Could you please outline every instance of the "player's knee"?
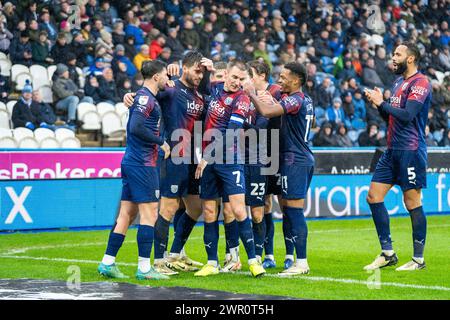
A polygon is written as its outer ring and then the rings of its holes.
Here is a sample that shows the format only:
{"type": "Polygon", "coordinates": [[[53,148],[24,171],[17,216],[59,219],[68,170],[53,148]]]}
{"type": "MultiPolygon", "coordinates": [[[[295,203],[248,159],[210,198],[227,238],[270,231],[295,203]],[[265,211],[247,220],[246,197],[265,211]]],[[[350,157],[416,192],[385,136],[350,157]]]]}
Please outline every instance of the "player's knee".
{"type": "Polygon", "coordinates": [[[416,208],[421,206],[421,200],[419,199],[404,199],[405,206],[408,211],[410,211],[416,208]]]}
{"type": "Polygon", "coordinates": [[[216,209],[210,206],[204,206],[203,210],[204,220],[208,223],[213,222],[217,220],[217,216],[216,209]]]}
{"type": "Polygon", "coordinates": [[[378,203],[383,201],[383,199],[374,192],[371,190],[370,189],[366,198],[367,203],[370,204],[378,203]]]}

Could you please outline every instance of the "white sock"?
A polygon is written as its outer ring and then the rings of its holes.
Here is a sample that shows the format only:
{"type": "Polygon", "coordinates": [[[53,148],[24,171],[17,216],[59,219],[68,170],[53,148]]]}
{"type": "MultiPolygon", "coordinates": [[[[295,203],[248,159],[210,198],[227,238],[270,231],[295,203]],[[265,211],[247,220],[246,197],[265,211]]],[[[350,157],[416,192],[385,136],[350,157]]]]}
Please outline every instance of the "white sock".
{"type": "Polygon", "coordinates": [[[248,265],[251,265],[257,262],[257,259],[255,258],[251,259],[248,259],[248,265]]]}
{"type": "Polygon", "coordinates": [[[225,257],[226,262],[227,261],[231,260],[232,257],[230,253],[227,253],[225,257]]]}
{"type": "Polygon", "coordinates": [[[271,259],[270,260],[274,261],[274,256],[272,255],[265,255],[266,260],[267,259],[271,259]]]}
{"type": "Polygon", "coordinates": [[[184,247],[183,247],[180,252],[180,256],[183,257],[187,256],[185,251],[184,247]]]}
{"type": "Polygon", "coordinates": [[[381,251],[387,255],[387,256],[391,256],[395,253],[394,250],[383,250],[381,251]]]}
{"type": "Polygon", "coordinates": [[[150,258],[148,258],[138,257],[138,268],[142,273],[146,273],[150,271],[150,258]]]}
{"type": "Polygon", "coordinates": [[[295,264],[297,268],[298,267],[306,267],[308,266],[307,259],[297,259],[295,264]]]}
{"type": "Polygon", "coordinates": [[[261,263],[261,258],[262,260],[261,256],[257,255],[256,256],[256,260],[260,263],[261,263]]]}
{"type": "Polygon", "coordinates": [[[293,261],[294,261],[294,256],[292,255],[285,255],[285,259],[289,259],[293,261]]]}
{"type": "Polygon", "coordinates": [[[102,260],[102,263],[105,265],[109,265],[107,266],[114,264],[115,262],[116,257],[109,255],[105,254],[102,260]]]}
{"type": "Polygon", "coordinates": [[[171,253],[170,252],[169,257],[172,258],[178,259],[180,256],[180,254],[178,253],[171,253]]]}
{"type": "Polygon", "coordinates": [[[214,266],[212,267],[217,267],[218,266],[218,262],[214,260],[208,260],[207,264],[214,266]]]}
{"type": "Polygon", "coordinates": [[[421,264],[423,264],[424,260],[424,258],[422,257],[413,257],[413,259],[417,262],[421,264]]]}
{"type": "Polygon", "coordinates": [[[233,261],[238,261],[239,259],[239,247],[234,247],[236,248],[230,248],[230,253],[233,261]]]}

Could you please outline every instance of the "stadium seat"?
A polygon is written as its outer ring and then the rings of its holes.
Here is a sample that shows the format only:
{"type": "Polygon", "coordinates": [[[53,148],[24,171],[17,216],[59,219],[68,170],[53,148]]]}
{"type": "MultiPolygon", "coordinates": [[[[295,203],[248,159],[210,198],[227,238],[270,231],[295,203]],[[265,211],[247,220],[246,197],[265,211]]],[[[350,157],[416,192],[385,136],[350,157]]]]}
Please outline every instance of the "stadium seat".
{"type": "Polygon", "coordinates": [[[14,64],[11,68],[11,81],[15,82],[18,75],[23,73],[30,74],[30,71],[28,67],[24,65],[18,64],[14,64]]]}
{"type": "Polygon", "coordinates": [[[82,129],[85,130],[100,130],[101,128],[101,120],[99,114],[95,111],[89,111],[85,113],[84,112],[83,118],[80,120],[83,122],[82,129]]]}
{"type": "Polygon", "coordinates": [[[30,71],[33,81],[33,89],[38,89],[45,85],[50,85],[50,82],[48,76],[47,69],[44,67],[40,65],[33,65],[30,67],[30,71]]]}
{"type": "Polygon", "coordinates": [[[122,126],[121,120],[117,113],[113,111],[109,111],[104,114],[102,118],[102,143],[104,140],[105,136],[108,141],[122,142],[125,135],[125,130],[122,126]]]}
{"type": "Polygon", "coordinates": [[[7,105],[7,110],[10,115],[12,115],[13,110],[14,106],[17,102],[16,100],[11,100],[7,102],[6,107],[7,105]]]}
{"type": "Polygon", "coordinates": [[[1,72],[0,74],[5,77],[10,77],[11,72],[12,64],[9,59],[4,59],[0,58],[0,64],[1,72]]]}
{"type": "Polygon", "coordinates": [[[122,128],[126,128],[127,126],[127,124],[129,116],[129,112],[125,112],[127,113],[123,113],[121,117],[121,122],[122,128]]]}
{"type": "Polygon", "coordinates": [[[106,102],[102,102],[98,104],[97,105],[97,111],[101,118],[104,114],[111,111],[115,111],[115,109],[114,105],[111,104],[106,102]]]}
{"type": "Polygon", "coordinates": [[[0,51],[0,59],[2,59],[9,60],[9,59],[5,53],[0,51]]]}
{"type": "Polygon", "coordinates": [[[359,132],[354,130],[349,130],[347,134],[350,139],[353,143],[356,143],[358,139],[359,135],[359,132]]]}
{"type": "Polygon", "coordinates": [[[18,146],[19,148],[28,149],[34,149],[39,148],[39,144],[34,137],[25,137],[19,141],[19,145],[18,146]]]}
{"type": "Polygon", "coordinates": [[[57,68],[57,66],[55,65],[51,65],[47,67],[48,78],[51,82],[52,80],[53,75],[57,68]]]}
{"type": "Polygon", "coordinates": [[[33,81],[33,79],[30,73],[23,72],[16,75],[15,81],[14,81],[16,85],[15,86],[15,90],[17,91],[21,91],[24,87],[26,83],[26,80],[29,80],[34,86],[33,81]]]}
{"type": "Polygon", "coordinates": [[[52,137],[46,137],[39,143],[39,147],[43,149],[55,149],[60,148],[60,144],[56,138],[52,137]]]}
{"type": "Polygon", "coordinates": [[[82,102],[78,104],[77,109],[77,118],[80,120],[82,120],[85,114],[86,113],[92,111],[97,112],[97,109],[95,105],[87,102],[82,102]]]}
{"type": "Polygon", "coordinates": [[[118,117],[122,117],[123,114],[129,111],[128,110],[128,109],[123,102],[120,102],[115,105],[115,109],[116,113],[120,116],[118,117]]]}
{"type": "Polygon", "coordinates": [[[34,136],[38,142],[40,142],[44,139],[48,137],[55,137],[55,133],[51,130],[46,128],[37,128],[34,132],[34,136]]]}
{"type": "Polygon", "coordinates": [[[438,143],[442,140],[443,136],[443,132],[441,131],[435,130],[437,131],[434,131],[432,135],[433,135],[433,137],[436,141],[438,143]]]}
{"type": "Polygon", "coordinates": [[[81,143],[79,139],[75,137],[68,137],[61,141],[60,140],[60,144],[61,148],[65,148],[69,149],[76,148],[81,148],[81,143]]]}
{"type": "Polygon", "coordinates": [[[4,137],[0,137],[0,149],[3,148],[17,148],[18,145],[16,141],[13,137],[5,136],[4,137]]]}
{"type": "Polygon", "coordinates": [[[27,137],[30,137],[34,139],[34,136],[33,131],[30,130],[30,129],[22,127],[18,127],[20,128],[15,128],[13,131],[13,135],[16,140],[16,141],[20,142],[23,139],[27,137]]]}
{"type": "Polygon", "coordinates": [[[13,134],[11,129],[4,128],[0,128],[0,138],[3,137],[13,137],[13,134]]]}
{"type": "Polygon", "coordinates": [[[48,103],[53,103],[53,92],[50,86],[51,85],[44,85],[40,87],[41,94],[42,96],[43,102],[48,103]]]}
{"type": "Polygon", "coordinates": [[[0,110],[0,128],[9,129],[10,129],[10,117],[7,111],[5,110],[0,110]]]}
{"type": "Polygon", "coordinates": [[[71,130],[66,128],[60,128],[55,131],[55,138],[60,142],[68,138],[73,138],[75,137],[75,133],[71,130]]]}

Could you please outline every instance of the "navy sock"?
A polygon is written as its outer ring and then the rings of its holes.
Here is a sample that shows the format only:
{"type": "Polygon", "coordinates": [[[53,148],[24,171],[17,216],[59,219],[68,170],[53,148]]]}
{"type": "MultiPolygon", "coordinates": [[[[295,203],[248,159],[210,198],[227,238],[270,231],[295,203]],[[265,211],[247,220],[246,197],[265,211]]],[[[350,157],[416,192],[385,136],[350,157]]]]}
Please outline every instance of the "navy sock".
{"type": "Polygon", "coordinates": [[[375,224],[379,240],[382,250],[393,250],[390,229],[389,215],[385,206],[383,202],[377,203],[369,204],[372,214],[372,217],[375,224]]]}
{"type": "Polygon", "coordinates": [[[251,222],[249,218],[246,218],[245,220],[238,222],[239,232],[239,234],[240,238],[244,245],[248,258],[249,259],[254,259],[255,257],[255,243],[253,237],[253,233],[251,225],[251,222]]]}
{"type": "Polygon", "coordinates": [[[166,250],[168,242],[168,238],[170,223],[170,221],[166,220],[163,216],[159,215],[158,214],[158,218],[155,224],[155,237],[154,235],[155,241],[155,253],[154,258],[157,259],[163,259],[165,250],[166,250]]]}
{"type": "Polygon", "coordinates": [[[175,234],[177,230],[177,226],[180,219],[186,211],[186,209],[184,208],[179,208],[176,212],[173,219],[173,224],[174,232],[175,234]]]}
{"type": "Polygon", "coordinates": [[[234,220],[230,223],[224,224],[225,233],[226,245],[227,249],[226,253],[230,253],[229,248],[234,248],[239,246],[239,228],[237,220],[234,220]]]}
{"type": "Polygon", "coordinates": [[[208,261],[218,261],[217,252],[218,243],[219,235],[218,221],[214,221],[216,222],[208,223],[204,222],[204,242],[206,250],[208,257],[208,261]]]}
{"type": "Polygon", "coordinates": [[[308,231],[305,217],[304,216],[303,208],[296,208],[285,206],[283,211],[289,218],[291,225],[291,232],[293,243],[295,247],[297,259],[306,259],[307,253],[307,241],[308,231]]]}
{"type": "Polygon", "coordinates": [[[286,251],[286,255],[293,255],[294,253],[294,248],[295,248],[292,240],[291,229],[291,223],[289,217],[284,212],[283,217],[282,226],[286,251]]]}
{"type": "Polygon", "coordinates": [[[427,227],[427,222],[425,214],[422,206],[421,206],[409,211],[412,224],[413,233],[413,237],[414,257],[418,258],[422,258],[424,250],[426,237],[427,227]]]}
{"type": "Polygon", "coordinates": [[[114,228],[113,229],[110,233],[106,251],[105,254],[116,257],[118,252],[122,245],[125,238],[125,235],[113,232],[114,228]]]}
{"type": "Polygon", "coordinates": [[[196,221],[191,218],[185,211],[184,214],[180,217],[178,222],[176,231],[170,252],[173,253],[180,253],[192,231],[192,230],[196,223],[196,221]]]}
{"type": "Polygon", "coordinates": [[[253,234],[255,245],[255,255],[261,257],[263,253],[264,245],[266,230],[266,224],[264,220],[258,223],[254,222],[253,222],[252,226],[253,230],[253,234]]]}
{"type": "Polygon", "coordinates": [[[137,235],[137,241],[138,247],[139,257],[146,258],[150,258],[152,246],[153,245],[154,233],[154,228],[153,226],[145,225],[139,225],[137,235]]]}
{"type": "Polygon", "coordinates": [[[268,213],[264,215],[264,219],[266,226],[266,233],[264,247],[265,245],[265,254],[268,255],[273,255],[274,253],[273,240],[274,242],[274,224],[273,220],[272,213],[268,213]]]}

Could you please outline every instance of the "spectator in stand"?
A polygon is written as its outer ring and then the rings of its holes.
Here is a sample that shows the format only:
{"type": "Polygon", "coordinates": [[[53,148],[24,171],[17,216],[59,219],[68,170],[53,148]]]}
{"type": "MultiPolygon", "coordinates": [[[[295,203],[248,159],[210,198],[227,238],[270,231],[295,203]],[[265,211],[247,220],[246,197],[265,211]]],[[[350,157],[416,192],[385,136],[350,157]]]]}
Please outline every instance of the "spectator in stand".
{"type": "MultiPolygon", "coordinates": [[[[172,56],[174,60],[181,60],[183,56],[183,54],[185,50],[183,45],[178,38],[178,29],[176,28],[169,28],[168,34],[168,38],[166,40],[166,46],[170,48],[172,53],[172,56]]],[[[206,45],[209,47],[209,43],[203,45],[206,45]]]]}
{"type": "Polygon", "coordinates": [[[331,106],[332,102],[331,81],[330,77],[326,77],[318,88],[318,100],[316,101],[316,105],[324,109],[326,109],[331,106]]]}
{"type": "Polygon", "coordinates": [[[450,130],[449,128],[445,130],[443,137],[444,138],[440,141],[439,146],[444,147],[450,147],[450,130]]]}
{"type": "Polygon", "coordinates": [[[354,117],[352,121],[352,125],[353,129],[360,130],[365,128],[366,126],[365,120],[366,118],[366,107],[362,92],[359,88],[358,90],[355,91],[353,100],[354,110],[354,117]]]}
{"type": "Polygon", "coordinates": [[[333,105],[327,108],[326,113],[326,117],[327,121],[329,121],[333,127],[334,128],[336,128],[340,123],[344,124],[349,127],[350,127],[350,123],[342,107],[342,102],[341,98],[337,97],[333,99],[333,105]]]}
{"type": "Polygon", "coordinates": [[[22,31],[20,34],[20,38],[16,38],[12,41],[10,49],[10,59],[13,64],[20,64],[28,66],[32,66],[32,50],[31,45],[29,41],[29,36],[28,31],[22,31]]]}
{"type": "Polygon", "coordinates": [[[334,135],[333,137],[333,133],[332,124],[328,122],[325,122],[321,127],[318,133],[315,134],[312,142],[314,146],[323,147],[331,147],[336,145],[336,141],[334,135]]]}
{"type": "Polygon", "coordinates": [[[67,123],[72,129],[76,129],[76,112],[79,102],[84,102],[93,103],[93,99],[91,97],[85,96],[83,92],[79,90],[78,86],[69,78],[69,71],[67,66],[63,64],[58,64],[55,74],[56,74],[56,77],[52,87],[54,95],[56,99],[56,109],[67,111],[67,123]]]}
{"type": "Polygon", "coordinates": [[[380,131],[378,126],[376,122],[369,122],[368,127],[367,125],[367,130],[363,132],[359,135],[358,140],[359,146],[363,147],[364,146],[384,146],[386,145],[386,141],[382,132],[380,131]]]}
{"type": "Polygon", "coordinates": [[[169,64],[176,61],[171,57],[171,49],[167,47],[164,47],[158,59],[166,63],[167,64],[169,64]]]}
{"type": "Polygon", "coordinates": [[[122,20],[121,20],[114,22],[114,26],[113,30],[112,35],[113,42],[115,46],[120,45],[118,44],[122,45],[125,43],[125,39],[126,35],[124,29],[124,24],[122,20]]]}
{"type": "Polygon", "coordinates": [[[137,54],[138,52],[135,47],[134,36],[133,36],[129,35],[131,36],[126,36],[126,41],[124,45],[125,49],[125,55],[132,61],[137,54]]]}
{"type": "Polygon", "coordinates": [[[4,103],[6,103],[7,102],[10,90],[9,79],[1,75],[1,67],[0,70],[0,101],[4,103]]]}
{"type": "Polygon", "coordinates": [[[101,102],[100,91],[100,86],[97,77],[94,75],[89,75],[86,80],[86,83],[84,88],[85,94],[93,99],[93,104],[97,104],[101,102]]]}
{"type": "Polygon", "coordinates": [[[166,11],[164,10],[159,10],[155,13],[157,14],[152,18],[151,22],[154,28],[158,29],[160,31],[165,34],[169,33],[168,32],[166,15],[166,11]]]}
{"type": "Polygon", "coordinates": [[[8,30],[6,25],[2,22],[0,22],[0,52],[7,54],[9,53],[10,45],[11,45],[11,41],[13,38],[13,34],[8,30]]]}
{"type": "Polygon", "coordinates": [[[158,58],[158,57],[161,53],[166,42],[166,39],[164,35],[163,34],[159,34],[156,39],[151,42],[150,47],[150,58],[153,60],[158,58]]]}
{"type": "Polygon", "coordinates": [[[42,96],[40,90],[38,89],[33,91],[32,96],[33,101],[31,105],[31,112],[35,115],[36,119],[36,123],[42,128],[47,128],[52,130],[56,130],[57,126],[55,125],[57,118],[54,112],[52,107],[47,103],[43,102],[42,96]]]}
{"type": "Polygon", "coordinates": [[[186,20],[184,23],[184,29],[181,31],[180,36],[180,40],[183,45],[185,49],[192,50],[198,50],[200,46],[200,37],[198,33],[194,28],[194,22],[190,20],[186,20]]]}
{"type": "Polygon", "coordinates": [[[28,79],[22,90],[22,95],[13,108],[12,115],[12,120],[14,128],[25,127],[33,131],[38,125],[36,117],[32,112],[31,108],[32,102],[32,93],[33,89],[28,79]]]}
{"type": "Polygon", "coordinates": [[[119,62],[124,63],[126,66],[126,72],[129,77],[135,77],[133,76],[137,73],[137,69],[136,67],[133,63],[125,54],[125,47],[120,44],[116,46],[114,58],[112,62],[112,68],[114,73],[118,72],[119,62]]]}
{"type": "Polygon", "coordinates": [[[69,78],[80,88],[81,88],[80,77],[80,75],[77,69],[77,60],[75,54],[71,52],[69,52],[67,56],[67,65],[69,73],[69,78]]]}
{"type": "Polygon", "coordinates": [[[380,77],[376,71],[375,68],[374,59],[370,57],[367,61],[367,63],[364,68],[363,71],[362,81],[365,86],[372,88],[376,87],[381,88],[385,87],[380,77]]]}
{"type": "Polygon", "coordinates": [[[94,63],[89,69],[89,73],[90,75],[99,76],[103,74],[103,69],[104,71],[106,61],[105,60],[104,58],[98,57],[100,58],[96,58],[94,63]]]}
{"type": "Polygon", "coordinates": [[[58,35],[56,43],[52,48],[50,52],[50,55],[52,59],[53,59],[55,64],[62,63],[67,63],[67,57],[69,52],[71,52],[71,48],[70,47],[67,43],[67,39],[65,35],[65,34],[60,32],[58,35]]]}
{"type": "Polygon", "coordinates": [[[435,147],[439,145],[438,144],[431,133],[430,132],[430,128],[427,124],[425,128],[426,145],[431,147],[435,147]]]}
{"type": "Polygon", "coordinates": [[[118,92],[118,96],[119,94],[120,101],[122,101],[125,94],[130,93],[132,92],[131,87],[131,80],[129,79],[125,79],[121,85],[119,85],[118,92]]]}
{"type": "Polygon", "coordinates": [[[49,65],[54,63],[54,61],[49,55],[50,51],[49,49],[49,45],[48,36],[46,31],[40,31],[39,36],[39,41],[37,42],[32,43],[32,59],[34,63],[39,64],[45,67],[49,65]]]}
{"type": "Polygon", "coordinates": [[[255,51],[254,52],[254,59],[257,59],[262,58],[266,64],[268,64],[270,68],[271,71],[273,67],[272,62],[269,56],[269,54],[267,50],[267,45],[265,39],[260,39],[257,44],[257,47],[255,51]]]}
{"type": "Polygon", "coordinates": [[[141,28],[140,27],[140,18],[136,17],[132,19],[132,20],[125,28],[125,32],[126,36],[133,36],[134,40],[134,45],[136,50],[139,50],[144,43],[144,39],[145,35],[141,28]]]}
{"type": "Polygon", "coordinates": [[[51,21],[50,13],[46,10],[41,13],[41,17],[40,29],[47,32],[48,36],[48,38],[51,42],[53,46],[57,38],[58,33],[58,29],[55,24],[51,21]]]}
{"type": "Polygon", "coordinates": [[[336,146],[341,147],[351,147],[354,145],[353,144],[347,133],[348,131],[347,127],[343,124],[342,123],[337,126],[335,138],[336,146]]]}
{"type": "Polygon", "coordinates": [[[149,51],[149,46],[147,45],[142,45],[139,53],[134,57],[133,62],[137,69],[138,70],[140,71],[142,67],[143,62],[153,60],[150,58],[149,51]]]}
{"type": "Polygon", "coordinates": [[[117,86],[114,80],[113,72],[111,68],[104,68],[102,76],[98,77],[99,81],[99,95],[102,102],[107,102],[113,105],[121,101],[117,91],[117,86]]]}

